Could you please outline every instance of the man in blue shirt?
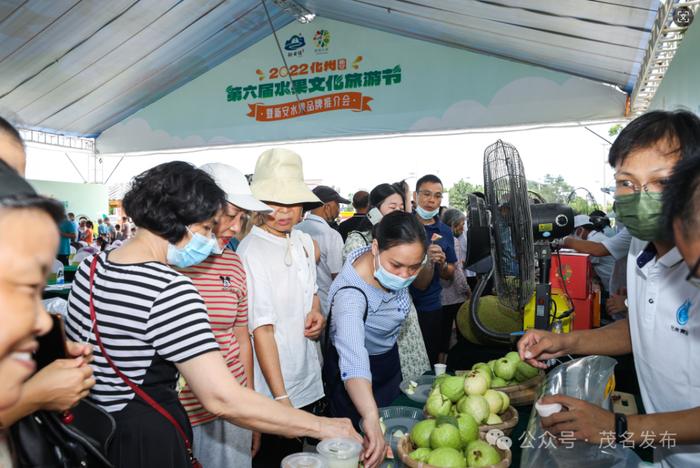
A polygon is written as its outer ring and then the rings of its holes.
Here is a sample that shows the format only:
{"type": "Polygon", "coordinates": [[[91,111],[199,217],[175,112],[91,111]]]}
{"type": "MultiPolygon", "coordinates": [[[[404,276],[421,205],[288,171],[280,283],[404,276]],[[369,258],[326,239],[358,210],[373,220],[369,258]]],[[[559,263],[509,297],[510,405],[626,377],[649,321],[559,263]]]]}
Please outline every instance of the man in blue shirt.
{"type": "Polygon", "coordinates": [[[446,326],[442,311],[440,278],[451,279],[455,272],[457,257],[454,248],[454,238],[450,227],[441,222],[438,217],[439,210],[443,194],[443,185],[440,179],[434,175],[425,175],[417,181],[414,199],[416,206],[416,215],[425,228],[428,245],[426,264],[421,271],[410,289],[411,295],[418,314],[419,322],[429,359],[431,364],[438,362],[438,356],[442,347],[440,341],[442,328],[446,326]]]}
{"type": "Polygon", "coordinates": [[[71,242],[77,238],[76,229],[74,223],[67,216],[59,225],[60,240],[58,253],[56,258],[67,266],[69,261],[71,242]]]}

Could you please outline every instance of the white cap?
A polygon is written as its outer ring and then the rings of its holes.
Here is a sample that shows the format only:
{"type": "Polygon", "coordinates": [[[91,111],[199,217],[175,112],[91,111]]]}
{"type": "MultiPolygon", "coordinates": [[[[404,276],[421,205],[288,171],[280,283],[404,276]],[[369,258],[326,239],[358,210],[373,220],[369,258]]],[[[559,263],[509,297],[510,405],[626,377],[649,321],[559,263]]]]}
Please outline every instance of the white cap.
{"type": "Polygon", "coordinates": [[[272,212],[271,208],[254,197],[252,193],[246,178],[243,174],[232,166],[221,163],[208,163],[199,168],[209,174],[215,181],[220,188],[226,192],[226,197],[227,201],[245,210],[259,212],[272,212]]]}
{"type": "Polygon", "coordinates": [[[590,216],[586,215],[576,215],[574,219],[574,228],[576,228],[587,225],[592,225],[591,221],[590,220],[590,216]]]}

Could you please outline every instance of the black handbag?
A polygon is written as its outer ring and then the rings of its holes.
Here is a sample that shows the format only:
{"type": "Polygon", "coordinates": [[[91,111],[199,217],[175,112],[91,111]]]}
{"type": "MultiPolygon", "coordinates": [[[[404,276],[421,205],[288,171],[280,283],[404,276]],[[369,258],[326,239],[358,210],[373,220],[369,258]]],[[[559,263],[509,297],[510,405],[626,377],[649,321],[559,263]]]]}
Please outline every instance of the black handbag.
{"type": "Polygon", "coordinates": [[[10,439],[18,468],[114,468],[105,455],[116,429],[116,423],[111,415],[98,406],[87,400],[81,400],[77,406],[71,409],[69,414],[63,415],[57,412],[42,410],[25,417],[10,427],[10,439]]]}

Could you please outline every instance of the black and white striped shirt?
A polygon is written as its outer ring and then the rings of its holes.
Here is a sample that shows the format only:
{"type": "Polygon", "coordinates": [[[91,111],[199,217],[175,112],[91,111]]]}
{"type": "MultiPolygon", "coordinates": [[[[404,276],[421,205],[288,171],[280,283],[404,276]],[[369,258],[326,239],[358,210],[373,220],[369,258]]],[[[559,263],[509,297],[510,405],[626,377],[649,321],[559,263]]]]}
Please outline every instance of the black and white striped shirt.
{"type": "MultiPolygon", "coordinates": [[[[137,385],[142,385],[147,374],[158,376],[157,380],[146,383],[174,387],[177,376],[173,364],[186,361],[204,353],[220,349],[212,333],[205,304],[189,278],[158,262],[123,264],[111,263],[104,252],[99,254],[93,289],[93,299],[102,343],[115,365],[137,385]]],[[[89,301],[89,279],[92,256],[82,262],[76,274],[69,298],[66,331],[69,339],[82,343],[88,339],[93,348],[94,358],[92,365],[96,382],[89,397],[109,412],[121,411],[134,397],[134,393],[116,374],[103,357],[96,342],[90,318],[89,301]]]]}

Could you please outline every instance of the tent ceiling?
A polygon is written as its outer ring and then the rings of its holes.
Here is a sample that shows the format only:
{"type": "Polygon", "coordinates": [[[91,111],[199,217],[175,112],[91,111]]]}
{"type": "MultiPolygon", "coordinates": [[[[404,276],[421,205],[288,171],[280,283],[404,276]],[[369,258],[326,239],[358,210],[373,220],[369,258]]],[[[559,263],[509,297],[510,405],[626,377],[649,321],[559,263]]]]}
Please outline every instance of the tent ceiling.
{"type": "Polygon", "coordinates": [[[650,37],[650,30],[660,4],[659,0],[627,0],[619,1],[589,0],[445,0],[438,2],[431,0],[296,0],[316,14],[333,19],[488,54],[520,61],[619,86],[629,93],[633,89],[650,37]]]}
{"type": "MultiPolygon", "coordinates": [[[[15,113],[18,120],[28,126],[66,131],[82,135],[95,135],[267,36],[271,31],[260,0],[176,0],[0,0],[0,109],[15,113]]],[[[275,29],[288,24],[293,18],[267,1],[275,29]]]]}
{"type": "MultiPolygon", "coordinates": [[[[81,135],[95,135],[271,34],[260,0],[36,0],[0,0],[0,110],[13,112],[27,126],[65,131],[81,135]]],[[[658,0],[441,0],[295,0],[317,15],[384,31],[533,64],[616,85],[630,93],[636,81],[658,7],[658,0]]],[[[266,0],[276,29],[294,20],[291,16],[266,0]]]]}

